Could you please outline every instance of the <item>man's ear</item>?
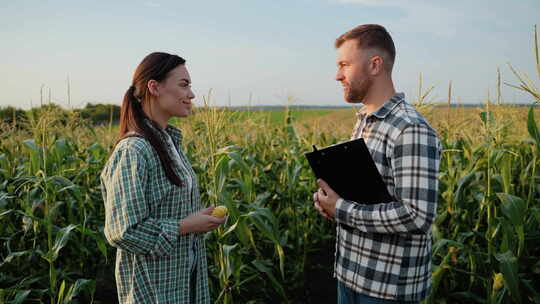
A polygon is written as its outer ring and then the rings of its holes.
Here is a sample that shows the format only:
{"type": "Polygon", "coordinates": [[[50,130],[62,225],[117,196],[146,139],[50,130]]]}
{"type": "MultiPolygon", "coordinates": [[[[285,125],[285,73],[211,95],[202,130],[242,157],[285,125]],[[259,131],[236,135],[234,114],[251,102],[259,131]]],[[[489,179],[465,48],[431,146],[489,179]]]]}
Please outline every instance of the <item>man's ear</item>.
{"type": "Polygon", "coordinates": [[[371,75],[374,76],[375,76],[381,73],[384,68],[384,61],[382,57],[380,56],[374,56],[370,59],[369,64],[369,70],[371,75]]]}
{"type": "Polygon", "coordinates": [[[159,82],[153,79],[148,81],[147,86],[149,93],[153,96],[158,97],[159,95],[159,82]]]}

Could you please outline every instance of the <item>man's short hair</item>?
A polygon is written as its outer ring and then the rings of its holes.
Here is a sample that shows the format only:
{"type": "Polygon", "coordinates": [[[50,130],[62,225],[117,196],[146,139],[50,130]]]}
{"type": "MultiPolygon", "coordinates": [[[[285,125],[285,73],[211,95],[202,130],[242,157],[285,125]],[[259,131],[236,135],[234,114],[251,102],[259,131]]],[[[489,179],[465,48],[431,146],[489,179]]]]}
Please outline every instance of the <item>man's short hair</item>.
{"type": "Polygon", "coordinates": [[[338,48],[346,41],[355,39],[357,42],[357,47],[362,50],[371,49],[381,51],[385,69],[389,72],[391,72],[395,60],[396,52],[394,43],[389,33],[383,26],[375,24],[365,24],[357,26],[341,35],[335,40],[335,47],[338,48]]]}

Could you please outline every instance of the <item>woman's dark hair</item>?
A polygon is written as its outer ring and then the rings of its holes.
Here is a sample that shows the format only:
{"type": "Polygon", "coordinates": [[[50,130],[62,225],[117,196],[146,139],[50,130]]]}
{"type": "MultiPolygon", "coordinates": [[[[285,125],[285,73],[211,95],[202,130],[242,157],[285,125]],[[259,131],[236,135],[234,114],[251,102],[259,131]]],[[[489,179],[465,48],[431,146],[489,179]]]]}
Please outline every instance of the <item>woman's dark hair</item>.
{"type": "Polygon", "coordinates": [[[120,140],[128,136],[128,132],[133,131],[141,135],[149,142],[158,154],[161,164],[169,181],[178,186],[181,186],[181,181],[171,166],[172,161],[164,142],[160,139],[160,135],[155,132],[159,129],[158,124],[148,118],[143,109],[143,103],[150,101],[150,95],[147,84],[151,79],[160,82],[166,79],[169,72],[178,66],[185,64],[185,60],[179,56],[161,52],[155,52],[146,56],[138,66],[133,76],[133,80],[132,84],[124,95],[120,116],[120,125],[119,136],[120,140]],[[152,123],[155,127],[148,126],[148,123],[152,123]]]}

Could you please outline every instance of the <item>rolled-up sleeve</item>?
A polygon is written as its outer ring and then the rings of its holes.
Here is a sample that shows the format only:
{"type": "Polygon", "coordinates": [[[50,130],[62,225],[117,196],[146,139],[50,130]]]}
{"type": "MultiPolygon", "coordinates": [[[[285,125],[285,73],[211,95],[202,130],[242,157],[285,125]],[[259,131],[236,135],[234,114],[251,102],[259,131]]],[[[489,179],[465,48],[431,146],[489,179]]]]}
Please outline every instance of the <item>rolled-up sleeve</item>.
{"type": "Polygon", "coordinates": [[[179,221],[175,219],[166,220],[162,219],[158,220],[151,216],[149,205],[145,198],[145,186],[148,182],[148,164],[143,150],[134,145],[130,145],[121,148],[113,153],[108,164],[101,175],[101,186],[106,209],[105,227],[104,232],[107,240],[113,246],[137,254],[144,254],[160,256],[171,253],[177,242],[179,231],[179,221]]]}
{"type": "Polygon", "coordinates": [[[434,130],[424,124],[414,124],[405,128],[395,140],[390,162],[393,175],[395,194],[395,201],[389,203],[371,204],[362,204],[362,202],[354,202],[341,199],[336,203],[336,222],[367,232],[380,233],[428,233],[431,229],[431,225],[436,215],[439,167],[441,150],[440,143],[434,130]]]}

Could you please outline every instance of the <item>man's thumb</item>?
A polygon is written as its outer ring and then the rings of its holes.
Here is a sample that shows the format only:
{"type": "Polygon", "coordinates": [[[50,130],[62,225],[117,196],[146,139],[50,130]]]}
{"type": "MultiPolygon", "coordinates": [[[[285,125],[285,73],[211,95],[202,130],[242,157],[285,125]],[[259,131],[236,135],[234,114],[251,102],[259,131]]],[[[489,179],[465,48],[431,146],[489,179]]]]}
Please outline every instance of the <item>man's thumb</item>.
{"type": "Polygon", "coordinates": [[[320,188],[322,188],[327,194],[329,189],[330,188],[326,182],[322,179],[318,179],[317,182],[320,188]]]}

